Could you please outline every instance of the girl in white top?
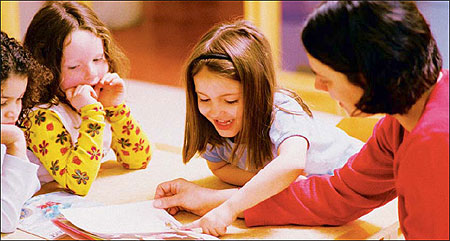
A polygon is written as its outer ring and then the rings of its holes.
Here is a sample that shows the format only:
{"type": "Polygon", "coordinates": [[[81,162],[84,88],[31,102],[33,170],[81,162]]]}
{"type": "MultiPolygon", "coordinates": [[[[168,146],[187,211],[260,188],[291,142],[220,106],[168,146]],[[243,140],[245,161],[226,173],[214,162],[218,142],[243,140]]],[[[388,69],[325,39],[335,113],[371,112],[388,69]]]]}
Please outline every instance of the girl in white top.
{"type": "Polygon", "coordinates": [[[32,79],[37,79],[44,82],[47,81],[47,72],[34,61],[30,53],[23,48],[14,38],[9,38],[6,33],[1,32],[1,154],[0,158],[1,162],[1,233],[7,233],[14,232],[17,226],[20,217],[21,209],[26,200],[27,200],[40,189],[40,185],[37,175],[38,166],[29,161],[26,154],[26,143],[23,131],[15,125],[23,119],[22,101],[24,105],[29,105],[38,94],[38,91],[34,92],[27,87],[35,83],[32,79]]]}

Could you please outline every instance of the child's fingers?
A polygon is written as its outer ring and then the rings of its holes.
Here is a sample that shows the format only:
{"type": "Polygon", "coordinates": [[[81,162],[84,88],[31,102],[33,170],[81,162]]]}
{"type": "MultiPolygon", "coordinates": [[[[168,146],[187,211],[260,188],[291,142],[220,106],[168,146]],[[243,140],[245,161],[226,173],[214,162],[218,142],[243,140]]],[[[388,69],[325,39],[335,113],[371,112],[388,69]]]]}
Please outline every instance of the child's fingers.
{"type": "Polygon", "coordinates": [[[75,89],[73,95],[73,96],[77,96],[80,95],[81,91],[82,93],[83,87],[85,85],[78,85],[75,89]]]}
{"type": "Polygon", "coordinates": [[[203,229],[202,227],[202,232],[206,234],[212,235],[218,237],[219,235],[219,234],[214,228],[210,228],[204,227],[203,229]]]}
{"type": "Polygon", "coordinates": [[[216,236],[221,236],[225,234],[226,234],[227,227],[217,227],[219,228],[215,228],[214,231],[215,231],[217,235],[213,235],[216,236]]]}
{"type": "Polygon", "coordinates": [[[100,81],[99,83],[96,83],[98,84],[94,86],[94,90],[96,94],[97,98],[99,96],[101,91],[103,87],[103,85],[100,81]]]}
{"type": "Polygon", "coordinates": [[[89,88],[90,93],[93,98],[98,99],[98,95],[97,92],[93,89],[95,88],[90,87],[92,88],[89,88]]]}
{"type": "Polygon", "coordinates": [[[181,226],[181,229],[185,230],[189,230],[187,229],[191,230],[197,228],[201,228],[200,222],[201,218],[195,221],[181,226]]]}
{"type": "Polygon", "coordinates": [[[96,99],[97,99],[97,95],[93,87],[89,85],[80,85],[78,86],[77,86],[74,92],[73,96],[83,95],[85,96],[89,95],[96,99]]]}
{"type": "Polygon", "coordinates": [[[217,237],[221,235],[220,234],[216,229],[212,228],[210,230],[209,228],[207,232],[212,235],[217,237]]]}
{"type": "Polygon", "coordinates": [[[202,218],[199,219],[191,223],[181,226],[180,230],[181,229],[186,230],[190,230],[197,229],[201,228],[203,233],[210,234],[217,237],[218,236],[224,235],[226,233],[227,227],[212,227],[206,223],[205,224],[205,220],[202,218]]]}
{"type": "Polygon", "coordinates": [[[117,73],[106,73],[102,79],[102,83],[103,82],[105,86],[114,85],[118,85],[122,84],[123,86],[123,81],[117,73]]]}
{"type": "Polygon", "coordinates": [[[109,84],[111,81],[113,77],[111,73],[106,73],[101,80],[101,83],[104,85],[109,85],[109,84]]]}
{"type": "Polygon", "coordinates": [[[70,100],[73,98],[73,95],[75,88],[71,88],[67,90],[66,89],[65,95],[66,93],[66,97],[69,101],[70,100]]]}
{"type": "Polygon", "coordinates": [[[109,85],[114,86],[124,86],[124,82],[123,79],[121,79],[118,75],[114,73],[113,75],[115,75],[114,78],[112,78],[109,84],[109,85]]]}

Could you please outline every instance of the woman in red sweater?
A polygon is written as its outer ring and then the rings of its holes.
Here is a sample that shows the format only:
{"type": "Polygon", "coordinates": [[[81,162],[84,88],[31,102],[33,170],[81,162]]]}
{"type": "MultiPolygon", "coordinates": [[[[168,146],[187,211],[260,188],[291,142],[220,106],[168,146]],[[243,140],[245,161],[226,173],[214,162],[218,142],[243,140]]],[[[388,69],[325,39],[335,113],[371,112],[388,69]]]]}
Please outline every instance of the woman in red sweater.
{"type": "MultiPolygon", "coordinates": [[[[309,16],[302,32],[302,39],[312,69],[316,75],[315,85],[317,89],[326,91],[337,100],[350,116],[366,116],[378,113],[387,114],[375,126],[373,134],[361,151],[350,158],[345,166],[335,171],[333,176],[315,176],[292,183],[288,188],[242,213],[248,226],[293,224],[304,225],[341,225],[356,219],[398,197],[399,218],[401,229],[406,239],[449,239],[449,93],[448,70],[442,70],[442,59],[427,23],[413,2],[324,2],[309,16]]],[[[167,209],[172,215],[183,209],[202,216],[213,208],[220,205],[238,189],[215,190],[204,188],[182,179],[159,184],[156,192],[154,206],[167,209]]],[[[226,233],[226,225],[204,229],[213,230],[220,235],[226,233]]],[[[188,227],[202,226],[195,222],[188,227]]]]}

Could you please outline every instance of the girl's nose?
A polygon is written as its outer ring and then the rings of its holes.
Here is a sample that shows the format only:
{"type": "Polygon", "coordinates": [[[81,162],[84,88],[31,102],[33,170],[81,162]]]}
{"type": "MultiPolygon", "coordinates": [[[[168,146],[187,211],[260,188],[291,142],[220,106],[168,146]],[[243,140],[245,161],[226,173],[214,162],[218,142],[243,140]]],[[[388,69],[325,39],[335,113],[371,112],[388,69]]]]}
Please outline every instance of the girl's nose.
{"type": "Polygon", "coordinates": [[[20,110],[20,106],[19,106],[15,104],[11,104],[10,109],[9,107],[6,111],[5,109],[4,117],[8,119],[9,120],[17,120],[20,110]]]}
{"type": "Polygon", "coordinates": [[[97,69],[93,64],[89,64],[86,68],[85,77],[84,76],[85,82],[85,84],[93,85],[97,84],[98,80],[98,73],[97,69]]]}
{"type": "Polygon", "coordinates": [[[208,115],[209,113],[210,117],[214,118],[218,118],[221,112],[222,112],[221,108],[218,107],[220,106],[214,105],[209,109],[208,115]]]}
{"type": "Polygon", "coordinates": [[[91,63],[87,65],[86,70],[86,76],[87,78],[91,78],[91,79],[97,76],[98,72],[96,66],[92,63],[91,63]]]}

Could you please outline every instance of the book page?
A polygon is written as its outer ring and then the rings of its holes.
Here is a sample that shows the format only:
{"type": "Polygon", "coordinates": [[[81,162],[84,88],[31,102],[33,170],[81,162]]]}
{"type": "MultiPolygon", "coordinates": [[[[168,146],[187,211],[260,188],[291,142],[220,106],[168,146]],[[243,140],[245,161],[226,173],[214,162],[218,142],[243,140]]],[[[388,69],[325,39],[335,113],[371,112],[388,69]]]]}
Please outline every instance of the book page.
{"type": "Polygon", "coordinates": [[[90,201],[82,197],[64,192],[54,192],[35,196],[26,201],[21,211],[20,221],[19,219],[18,229],[36,235],[45,239],[56,239],[66,234],[50,221],[59,216],[62,210],[69,208],[98,206],[102,205],[101,203],[90,201]]]}
{"type": "Polygon", "coordinates": [[[141,202],[104,206],[81,208],[72,208],[61,210],[64,217],[74,225],[88,232],[106,237],[110,237],[119,236],[123,234],[144,234],[161,232],[174,231],[167,225],[169,224],[179,228],[182,225],[178,221],[163,209],[158,209],[153,207],[153,200],[141,202]]]}

